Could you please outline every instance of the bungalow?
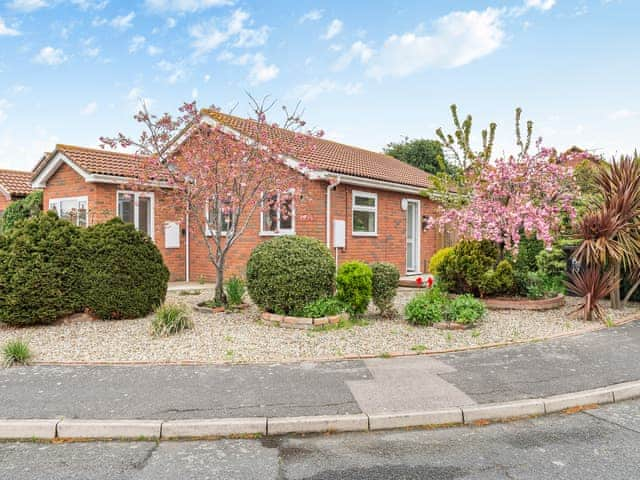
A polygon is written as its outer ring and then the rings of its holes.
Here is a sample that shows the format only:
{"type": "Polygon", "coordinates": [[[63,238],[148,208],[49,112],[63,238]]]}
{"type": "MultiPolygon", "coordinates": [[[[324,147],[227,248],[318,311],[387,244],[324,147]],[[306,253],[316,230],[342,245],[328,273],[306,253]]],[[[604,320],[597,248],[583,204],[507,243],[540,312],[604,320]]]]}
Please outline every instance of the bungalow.
{"type": "Polygon", "coordinates": [[[32,173],[30,172],[0,169],[0,216],[11,202],[25,197],[32,191],[31,186],[31,179],[32,173]]]}
{"type": "MultiPolygon", "coordinates": [[[[249,254],[258,243],[277,235],[297,234],[316,238],[326,243],[338,262],[357,259],[368,262],[383,261],[394,263],[402,274],[417,274],[426,272],[429,259],[445,240],[434,230],[424,228],[439,206],[424,196],[424,191],[433,188],[428,174],[389,156],[323,139],[313,138],[314,147],[307,158],[295,159],[313,166],[313,174],[305,180],[310,199],[298,208],[289,204],[291,215],[274,217],[257,212],[249,221],[249,227],[230,251],[226,265],[230,274],[242,274],[249,254]],[[300,222],[302,215],[311,219],[300,222]]],[[[32,187],[43,189],[43,205],[83,227],[118,216],[152,237],[162,253],[173,280],[215,280],[215,271],[207,259],[206,241],[186,221],[162,206],[167,200],[161,189],[151,188],[147,192],[128,187],[136,179],[139,157],[111,151],[58,144],[54,151],[41,161],[34,171],[32,187]]],[[[241,135],[250,135],[250,120],[207,110],[205,121],[221,125],[241,135]]],[[[287,132],[271,126],[274,135],[283,135],[287,132]]]]}

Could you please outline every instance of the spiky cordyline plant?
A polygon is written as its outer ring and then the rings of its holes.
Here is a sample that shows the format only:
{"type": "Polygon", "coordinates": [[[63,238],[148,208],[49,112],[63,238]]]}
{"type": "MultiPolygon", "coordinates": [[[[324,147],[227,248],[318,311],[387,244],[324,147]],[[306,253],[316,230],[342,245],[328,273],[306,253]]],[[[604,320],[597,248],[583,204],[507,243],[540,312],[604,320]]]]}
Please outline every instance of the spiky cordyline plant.
{"type": "MultiPolygon", "coordinates": [[[[575,258],[585,265],[592,267],[609,265],[613,276],[614,287],[611,293],[612,306],[619,309],[622,305],[619,297],[621,270],[636,271],[640,268],[640,158],[622,157],[607,167],[601,166],[595,178],[595,183],[602,196],[602,203],[597,208],[583,216],[576,229],[576,233],[583,241],[574,254],[575,258]]],[[[639,286],[635,284],[631,293],[639,286]]],[[[627,295],[625,303],[631,296],[627,295]]]]}
{"type": "Polygon", "coordinates": [[[594,317],[599,320],[604,320],[604,311],[598,302],[611,293],[616,288],[615,275],[611,270],[602,271],[599,266],[592,266],[580,271],[571,273],[566,284],[568,291],[578,296],[582,297],[582,303],[579,304],[578,308],[571,313],[573,314],[581,312],[585,321],[591,321],[594,317]]]}

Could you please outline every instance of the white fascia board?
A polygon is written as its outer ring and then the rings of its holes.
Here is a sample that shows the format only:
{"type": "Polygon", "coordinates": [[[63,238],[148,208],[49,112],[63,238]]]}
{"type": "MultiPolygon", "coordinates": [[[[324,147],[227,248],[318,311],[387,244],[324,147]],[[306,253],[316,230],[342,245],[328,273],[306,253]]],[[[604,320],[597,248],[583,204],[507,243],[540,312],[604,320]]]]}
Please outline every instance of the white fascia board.
{"type": "Polygon", "coordinates": [[[45,188],[48,180],[58,169],[64,162],[83,178],[87,181],[90,176],[90,174],[77,165],[61,152],[57,152],[32,182],[32,188],[36,189],[45,188]]]}
{"type": "Polygon", "coordinates": [[[325,171],[317,171],[314,180],[327,180],[331,178],[340,178],[340,183],[363,187],[398,192],[424,196],[425,193],[430,193],[429,189],[390,182],[343,174],[339,174],[325,171]]]}
{"type": "Polygon", "coordinates": [[[11,195],[1,184],[0,187],[0,194],[6,197],[7,200],[11,200],[11,195]]]}

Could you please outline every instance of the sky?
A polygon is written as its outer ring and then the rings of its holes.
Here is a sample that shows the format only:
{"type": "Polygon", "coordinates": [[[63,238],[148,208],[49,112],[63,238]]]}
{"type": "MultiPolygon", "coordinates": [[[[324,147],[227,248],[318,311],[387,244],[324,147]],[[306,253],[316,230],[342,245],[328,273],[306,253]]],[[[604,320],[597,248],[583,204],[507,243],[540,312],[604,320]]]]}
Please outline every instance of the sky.
{"type": "MultiPolygon", "coordinates": [[[[268,96],[291,108],[300,100],[308,126],[324,130],[326,138],[376,151],[401,138],[433,138],[437,127],[452,131],[449,104],[456,103],[462,114],[473,114],[475,143],[479,142],[480,130],[494,120],[498,125],[495,153],[508,154],[515,150],[514,109],[522,106],[524,119],[534,120],[534,137],[541,136],[545,145],[563,149],[575,144],[608,156],[633,151],[640,141],[640,28],[640,2],[633,0],[460,0],[352,0],[346,1],[286,0],[0,0],[0,168],[30,170],[44,153],[59,143],[98,147],[100,136],[139,132],[133,116],[143,100],[153,113],[176,112],[182,102],[196,100],[200,106],[214,105],[242,116],[250,113],[247,92],[258,98],[268,96]]],[[[274,109],[269,120],[282,121],[282,110],[274,109]]]]}

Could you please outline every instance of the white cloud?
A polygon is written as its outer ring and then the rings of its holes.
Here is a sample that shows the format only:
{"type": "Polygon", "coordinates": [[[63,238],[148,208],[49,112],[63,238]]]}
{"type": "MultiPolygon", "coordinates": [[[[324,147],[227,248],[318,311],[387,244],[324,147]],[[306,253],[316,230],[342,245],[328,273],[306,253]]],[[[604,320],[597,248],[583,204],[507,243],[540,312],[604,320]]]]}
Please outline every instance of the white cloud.
{"type": "Polygon", "coordinates": [[[58,65],[63,63],[67,61],[67,57],[64,53],[62,49],[55,48],[50,46],[47,46],[42,48],[39,52],[34,58],[34,62],[53,66],[58,65]]]}
{"type": "Polygon", "coordinates": [[[0,36],[16,36],[21,35],[19,31],[13,28],[11,28],[6,25],[4,20],[0,17],[0,36]]]}
{"type": "Polygon", "coordinates": [[[110,26],[117,29],[124,30],[128,29],[132,27],[132,22],[135,17],[135,13],[133,11],[125,15],[118,16],[112,19],[109,23],[110,26]]]}
{"type": "Polygon", "coordinates": [[[174,84],[186,78],[186,72],[182,65],[170,62],[166,60],[162,60],[156,64],[157,67],[168,75],[165,79],[170,84],[174,84]]]}
{"type": "Polygon", "coordinates": [[[11,87],[10,91],[14,94],[21,94],[29,92],[31,90],[28,86],[20,84],[16,84],[11,87]]]}
{"type": "Polygon", "coordinates": [[[0,98],[0,123],[4,122],[6,119],[8,115],[7,116],[7,111],[10,106],[9,102],[6,99],[0,98]]]}
{"type": "Polygon", "coordinates": [[[191,94],[193,100],[197,100],[198,99],[199,93],[197,88],[193,88],[191,94]]]}
{"type": "Polygon", "coordinates": [[[357,41],[352,44],[348,51],[342,54],[332,68],[335,71],[339,71],[346,68],[355,60],[357,60],[364,64],[368,63],[375,51],[361,41],[357,41]]]}
{"type": "Polygon", "coordinates": [[[525,0],[525,8],[532,8],[537,9],[543,11],[547,11],[554,7],[556,0],[525,0]]]}
{"type": "Polygon", "coordinates": [[[225,61],[237,66],[251,66],[248,76],[248,80],[251,85],[256,85],[267,82],[276,78],[279,74],[279,68],[274,64],[268,64],[266,58],[262,53],[250,54],[246,54],[239,56],[235,56],[232,52],[224,51],[217,58],[218,61],[225,61]]]}
{"type": "Polygon", "coordinates": [[[97,110],[98,105],[97,102],[93,101],[89,103],[82,109],[81,114],[85,116],[93,115],[97,110]]]}
{"type": "Polygon", "coordinates": [[[100,48],[94,45],[94,39],[92,38],[88,38],[82,42],[83,44],[83,52],[82,52],[85,56],[92,57],[97,57],[100,53],[100,48]]]}
{"type": "Polygon", "coordinates": [[[362,89],[362,82],[341,84],[331,80],[323,80],[315,83],[309,83],[301,85],[294,89],[294,95],[303,101],[308,102],[313,100],[326,93],[341,93],[347,95],[355,95],[361,93],[362,89]]]}
{"type": "Polygon", "coordinates": [[[439,18],[435,22],[433,34],[427,35],[408,33],[390,36],[385,42],[378,55],[374,57],[367,72],[369,76],[380,79],[386,76],[403,77],[428,68],[450,68],[462,66],[489,54],[500,47],[505,36],[501,20],[502,10],[488,8],[483,11],[456,11],[439,18]]]}
{"type": "Polygon", "coordinates": [[[11,130],[7,124],[7,128],[0,131],[0,166],[4,167],[24,170],[31,169],[42,156],[45,151],[50,151],[55,144],[59,142],[59,138],[51,134],[39,125],[35,125],[29,129],[28,135],[21,129],[11,130]]]}
{"type": "Polygon", "coordinates": [[[248,27],[253,23],[249,14],[241,9],[237,9],[223,23],[222,29],[220,28],[219,21],[215,18],[203,23],[192,25],[189,29],[189,33],[193,40],[192,45],[195,49],[195,56],[203,55],[217,48],[228,41],[233,41],[233,46],[238,47],[252,47],[264,45],[268,39],[269,31],[269,27],[265,26],[256,29],[248,27]]]}
{"type": "Polygon", "coordinates": [[[32,12],[37,10],[49,6],[46,2],[42,0],[13,0],[6,5],[11,9],[20,11],[25,12],[32,12]]]}
{"type": "Polygon", "coordinates": [[[150,44],[147,48],[147,53],[151,56],[156,56],[162,53],[163,51],[163,49],[159,47],[151,45],[150,44]]]}
{"type": "Polygon", "coordinates": [[[131,54],[135,53],[141,49],[144,45],[146,41],[145,37],[141,35],[136,35],[131,39],[128,50],[131,54]]]}
{"type": "Polygon", "coordinates": [[[226,6],[234,4],[234,0],[146,0],[145,3],[146,7],[153,13],[160,13],[169,11],[182,12],[194,12],[214,7],[226,6]]]}
{"type": "Polygon", "coordinates": [[[610,120],[623,120],[632,118],[637,117],[640,113],[640,112],[626,109],[620,109],[609,114],[608,116],[610,120]]]}
{"type": "Polygon", "coordinates": [[[108,0],[99,1],[89,0],[71,0],[72,5],[73,4],[82,10],[101,10],[105,8],[108,4],[108,0]]]}
{"type": "Polygon", "coordinates": [[[306,21],[316,21],[320,20],[323,16],[323,10],[314,9],[307,12],[299,18],[299,23],[303,23],[306,21]]]}
{"type": "Polygon", "coordinates": [[[155,102],[154,99],[144,96],[144,93],[142,89],[138,87],[132,87],[128,93],[125,98],[130,108],[133,112],[137,112],[142,108],[143,104],[150,108],[155,102]]]}
{"type": "Polygon", "coordinates": [[[210,81],[211,77],[209,74],[205,74],[203,78],[204,82],[207,83],[210,81]]]}
{"type": "Polygon", "coordinates": [[[331,39],[340,34],[343,28],[343,23],[340,19],[335,19],[328,25],[326,33],[321,37],[326,40],[331,39]]]}
{"type": "Polygon", "coordinates": [[[168,29],[171,29],[175,27],[177,23],[175,19],[171,17],[168,17],[166,21],[166,25],[168,29]]]}

